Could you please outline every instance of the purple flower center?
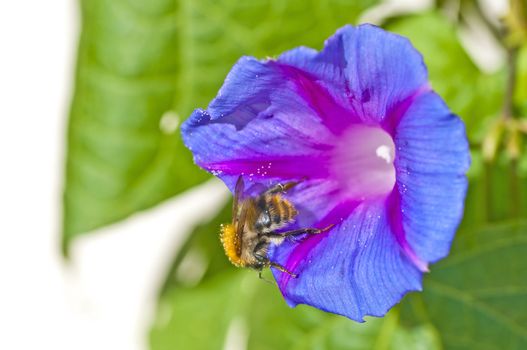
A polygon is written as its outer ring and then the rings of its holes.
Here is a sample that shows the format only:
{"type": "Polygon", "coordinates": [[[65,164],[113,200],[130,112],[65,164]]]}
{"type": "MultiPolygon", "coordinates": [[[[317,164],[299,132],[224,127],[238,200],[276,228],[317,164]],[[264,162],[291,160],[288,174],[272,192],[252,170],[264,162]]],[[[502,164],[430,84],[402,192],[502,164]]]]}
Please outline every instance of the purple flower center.
{"type": "Polygon", "coordinates": [[[396,173],[394,165],[395,153],[395,146],[393,140],[389,134],[381,128],[358,125],[353,125],[342,134],[337,142],[331,161],[331,171],[334,177],[338,182],[346,198],[351,198],[362,201],[369,198],[387,195],[392,191],[396,180],[396,173]]]}

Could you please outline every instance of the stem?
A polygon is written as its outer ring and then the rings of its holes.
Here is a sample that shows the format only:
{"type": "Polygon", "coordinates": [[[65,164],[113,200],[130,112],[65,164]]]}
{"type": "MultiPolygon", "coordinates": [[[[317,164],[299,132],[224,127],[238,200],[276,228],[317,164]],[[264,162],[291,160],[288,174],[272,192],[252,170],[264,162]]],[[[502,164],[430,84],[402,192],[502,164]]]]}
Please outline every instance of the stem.
{"type": "MultiPolygon", "coordinates": [[[[506,122],[511,121],[514,117],[514,95],[516,84],[517,63],[518,47],[514,46],[507,49],[507,53],[508,73],[502,115],[503,120],[506,122]]],[[[518,175],[518,165],[516,159],[512,159],[509,166],[510,175],[509,176],[511,203],[511,214],[513,218],[517,218],[519,215],[521,202],[520,195],[520,183],[518,175]]]]}
{"type": "Polygon", "coordinates": [[[502,118],[506,121],[514,118],[514,101],[513,101],[516,82],[517,61],[518,49],[517,47],[511,47],[513,48],[508,48],[507,53],[508,73],[506,89],[503,107],[502,118]]]}

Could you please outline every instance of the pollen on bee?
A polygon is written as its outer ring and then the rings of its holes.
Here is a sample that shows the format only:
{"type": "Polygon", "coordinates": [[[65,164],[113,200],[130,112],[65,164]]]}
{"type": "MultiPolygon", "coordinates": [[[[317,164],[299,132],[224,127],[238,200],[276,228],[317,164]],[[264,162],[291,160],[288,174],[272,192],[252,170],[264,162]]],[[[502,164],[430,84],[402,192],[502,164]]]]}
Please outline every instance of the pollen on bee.
{"type": "Polygon", "coordinates": [[[240,243],[238,238],[236,235],[235,227],[231,224],[222,224],[220,227],[220,240],[223,246],[226,255],[231,262],[232,263],[237,266],[241,266],[241,259],[238,253],[238,248],[240,243]]]}

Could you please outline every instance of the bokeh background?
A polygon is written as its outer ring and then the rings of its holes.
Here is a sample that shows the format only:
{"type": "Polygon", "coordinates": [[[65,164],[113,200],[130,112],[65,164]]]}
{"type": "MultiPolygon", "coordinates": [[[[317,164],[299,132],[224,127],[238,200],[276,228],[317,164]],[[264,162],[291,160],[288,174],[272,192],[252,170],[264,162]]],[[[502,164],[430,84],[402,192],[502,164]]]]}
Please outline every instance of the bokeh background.
{"type": "Polygon", "coordinates": [[[24,0],[0,3],[0,115],[1,119],[0,224],[0,349],[261,349],[527,349],[527,151],[523,145],[527,126],[527,6],[524,0],[319,0],[220,0],[55,0],[50,2],[24,0]],[[433,87],[465,121],[471,145],[472,161],[465,217],[449,257],[433,267],[425,280],[423,293],[409,295],[384,318],[369,318],[363,325],[304,306],[288,309],[274,285],[260,282],[254,272],[238,270],[228,264],[217,239],[218,224],[230,220],[229,194],[222,184],[191,164],[191,155],[181,144],[178,126],[195,107],[205,107],[217,91],[230,67],[241,55],[272,56],[300,44],[321,49],[324,39],[345,23],[371,22],[408,37],[424,55],[433,87]]]}

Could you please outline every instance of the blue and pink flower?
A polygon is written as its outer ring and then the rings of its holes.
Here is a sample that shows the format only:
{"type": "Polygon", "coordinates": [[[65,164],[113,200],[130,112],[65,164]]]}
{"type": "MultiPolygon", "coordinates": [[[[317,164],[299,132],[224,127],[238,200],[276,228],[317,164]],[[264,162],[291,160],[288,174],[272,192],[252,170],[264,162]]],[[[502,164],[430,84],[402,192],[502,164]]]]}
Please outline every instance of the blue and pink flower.
{"type": "Polygon", "coordinates": [[[233,67],[219,93],[206,110],[197,109],[182,126],[183,137],[197,164],[221,178],[232,191],[238,177],[242,174],[247,184],[269,187],[275,183],[306,179],[287,194],[300,213],[293,227],[324,227],[335,224],[330,231],[297,241],[287,241],[270,252],[270,259],[301,275],[297,279],[273,269],[278,285],[289,305],[307,304],[360,321],[365,315],[382,316],[408,292],[422,289],[422,273],[428,271],[428,265],[447,256],[457,227],[462,217],[467,181],[465,175],[469,165],[469,152],[463,123],[448,108],[440,97],[431,89],[422,57],[406,39],[371,25],[345,26],[329,39],[321,52],[303,46],[286,52],[277,58],[260,61],[251,57],[243,57],[233,67]]]}

